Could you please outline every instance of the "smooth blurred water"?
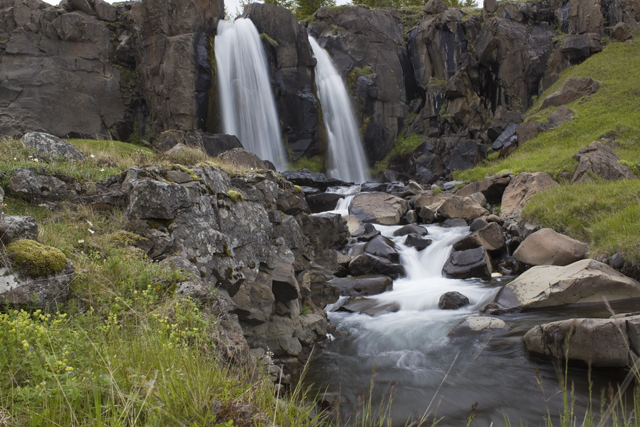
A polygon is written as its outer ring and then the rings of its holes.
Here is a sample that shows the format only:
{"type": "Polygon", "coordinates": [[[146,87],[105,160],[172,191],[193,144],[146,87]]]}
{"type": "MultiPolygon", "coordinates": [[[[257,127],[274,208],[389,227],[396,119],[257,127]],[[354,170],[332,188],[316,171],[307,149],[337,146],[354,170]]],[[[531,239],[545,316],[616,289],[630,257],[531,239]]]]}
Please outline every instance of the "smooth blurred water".
{"type": "Polygon", "coordinates": [[[240,18],[233,21],[220,21],[215,39],[215,51],[223,125],[225,133],[237,136],[245,149],[255,154],[262,159],[272,161],[278,170],[286,169],[286,156],[268,72],[267,61],[258,31],[250,19],[240,18]]]}
{"type": "Polygon", "coordinates": [[[315,79],[329,141],[328,148],[329,165],[327,173],[330,177],[337,178],[347,182],[362,183],[369,180],[368,166],[352,107],[351,101],[348,95],[343,81],[327,52],[321,48],[313,37],[308,37],[317,63],[315,70],[315,79]]]}
{"type": "MultiPolygon", "coordinates": [[[[428,231],[433,244],[421,252],[403,245],[405,237],[392,237],[393,232],[400,227],[376,225],[377,229],[396,243],[408,276],[394,281],[394,290],[374,297],[381,304],[396,302],[402,308],[397,312],[371,317],[367,315],[336,312],[329,312],[330,323],[335,327],[332,341],[313,358],[304,381],[317,392],[327,395],[329,400],[338,401],[343,419],[353,417],[371,394],[375,409],[392,391],[394,395],[391,411],[394,425],[403,426],[407,420],[420,418],[426,411],[442,419],[437,425],[450,426],[465,425],[473,406],[474,426],[504,425],[507,417],[512,424],[543,425],[548,413],[557,420],[563,405],[558,371],[550,364],[537,364],[526,357],[521,337],[534,325],[578,316],[605,317],[611,316],[602,305],[564,307],[532,312],[499,316],[510,327],[506,330],[482,334],[474,333],[448,337],[448,332],[467,316],[479,315],[479,310],[492,300],[499,289],[514,278],[500,277],[490,281],[445,279],[440,275],[454,242],[469,233],[468,227],[448,228],[429,226],[428,231]],[[441,294],[456,290],[469,298],[470,305],[454,310],[440,310],[437,305],[441,294]]],[[[570,368],[566,375],[575,385],[575,406],[578,426],[589,402],[589,382],[586,369],[570,368]]],[[[599,409],[599,392],[611,381],[620,380],[611,372],[592,372],[594,408],[599,409]]],[[[630,308],[619,305],[618,310],[630,308]]]]}

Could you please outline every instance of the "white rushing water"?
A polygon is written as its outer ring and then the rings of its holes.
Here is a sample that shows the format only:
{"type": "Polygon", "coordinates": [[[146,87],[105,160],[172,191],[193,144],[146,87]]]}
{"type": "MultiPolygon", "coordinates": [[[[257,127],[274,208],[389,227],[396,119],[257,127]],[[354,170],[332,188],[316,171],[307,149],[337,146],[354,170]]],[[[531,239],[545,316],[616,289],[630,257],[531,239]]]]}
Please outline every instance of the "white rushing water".
{"type": "Polygon", "coordinates": [[[317,88],[329,140],[328,149],[329,162],[328,175],[348,182],[361,183],[370,180],[367,162],[350,100],[341,77],[334,66],[330,57],[326,51],[320,47],[314,37],[308,37],[317,62],[315,72],[317,88]]]}
{"type": "Polygon", "coordinates": [[[224,132],[238,137],[244,148],[262,159],[272,161],[278,170],[286,169],[286,155],[282,140],[280,126],[268,73],[267,61],[258,31],[250,19],[240,18],[232,22],[220,21],[215,39],[215,50],[224,132]]]}

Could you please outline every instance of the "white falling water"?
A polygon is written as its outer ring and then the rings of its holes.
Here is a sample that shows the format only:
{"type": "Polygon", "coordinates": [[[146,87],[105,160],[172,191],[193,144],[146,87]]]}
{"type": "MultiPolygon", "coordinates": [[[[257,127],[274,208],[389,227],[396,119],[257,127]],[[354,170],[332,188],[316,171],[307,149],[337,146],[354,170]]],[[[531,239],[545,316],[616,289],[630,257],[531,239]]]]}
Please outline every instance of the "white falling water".
{"type": "Polygon", "coordinates": [[[328,176],[350,182],[361,183],[370,179],[367,167],[367,162],[349,97],[341,77],[336,70],[328,53],[320,47],[314,38],[308,37],[317,62],[315,71],[316,83],[329,139],[328,151],[329,161],[328,176]]]}
{"type": "Polygon", "coordinates": [[[224,129],[225,133],[237,136],[246,150],[252,152],[262,159],[272,161],[278,170],[283,170],[286,165],[286,156],[281,137],[281,132],[268,74],[267,60],[258,31],[250,19],[240,18],[232,22],[220,21],[215,39],[215,53],[224,129]]]}

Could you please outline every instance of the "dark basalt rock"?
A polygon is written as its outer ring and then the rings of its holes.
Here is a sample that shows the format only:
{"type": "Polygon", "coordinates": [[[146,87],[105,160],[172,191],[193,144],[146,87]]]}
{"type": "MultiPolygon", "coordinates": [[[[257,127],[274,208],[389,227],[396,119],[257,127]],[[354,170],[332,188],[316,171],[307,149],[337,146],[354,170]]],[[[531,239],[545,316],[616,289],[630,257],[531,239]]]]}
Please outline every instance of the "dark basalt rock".
{"type": "Polygon", "coordinates": [[[410,247],[414,247],[417,251],[421,251],[432,244],[432,240],[423,238],[419,236],[413,234],[409,234],[405,240],[405,245],[410,247]]]}
{"type": "Polygon", "coordinates": [[[478,278],[483,278],[487,279],[491,277],[491,263],[487,253],[483,247],[459,251],[453,251],[443,269],[443,273],[446,277],[459,279],[478,278]]]}
{"type": "Polygon", "coordinates": [[[438,307],[441,309],[447,309],[454,310],[469,304],[469,299],[461,293],[457,292],[447,292],[441,296],[438,303],[438,307]]]}
{"type": "Polygon", "coordinates": [[[365,253],[358,256],[351,261],[349,265],[349,272],[354,276],[359,276],[373,274],[389,276],[394,280],[405,275],[404,267],[400,264],[391,262],[387,259],[365,253]]]}
{"type": "Polygon", "coordinates": [[[299,186],[306,186],[320,189],[321,191],[325,191],[328,187],[339,186],[343,186],[349,184],[337,179],[327,178],[324,174],[317,172],[313,172],[308,169],[302,169],[297,171],[283,171],[281,174],[284,178],[299,186]]]}
{"type": "Polygon", "coordinates": [[[414,224],[410,224],[402,227],[394,232],[392,236],[404,236],[410,234],[419,236],[423,236],[429,234],[426,228],[414,224]]]}
{"type": "Polygon", "coordinates": [[[364,246],[363,250],[367,253],[375,256],[385,258],[394,263],[399,263],[399,255],[396,248],[395,244],[389,239],[383,236],[376,236],[364,246]]]}
{"type": "Polygon", "coordinates": [[[347,277],[334,279],[329,282],[333,286],[337,287],[341,296],[369,296],[378,294],[392,290],[393,282],[390,277],[381,275],[364,275],[366,276],[347,277]]]}
{"type": "Polygon", "coordinates": [[[396,312],[400,310],[400,305],[394,302],[382,304],[373,299],[361,297],[351,297],[335,311],[343,311],[353,313],[357,313],[366,314],[373,317],[387,313],[396,312]]]}
{"type": "Polygon", "coordinates": [[[312,194],[305,197],[310,209],[314,213],[318,213],[327,211],[334,210],[339,200],[343,199],[345,196],[341,194],[333,193],[318,193],[316,194],[312,194]]]}

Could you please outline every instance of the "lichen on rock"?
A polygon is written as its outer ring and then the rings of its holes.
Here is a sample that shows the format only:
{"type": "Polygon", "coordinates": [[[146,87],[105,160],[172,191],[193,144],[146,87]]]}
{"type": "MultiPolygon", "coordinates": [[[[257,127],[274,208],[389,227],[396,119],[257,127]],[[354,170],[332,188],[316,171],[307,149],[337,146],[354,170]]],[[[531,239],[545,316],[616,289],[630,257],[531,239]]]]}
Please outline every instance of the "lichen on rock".
{"type": "Polygon", "coordinates": [[[7,252],[15,268],[33,277],[37,277],[55,274],[60,272],[64,269],[68,262],[66,257],[59,249],[39,243],[33,240],[25,239],[21,239],[10,243],[7,247],[7,252]]]}

